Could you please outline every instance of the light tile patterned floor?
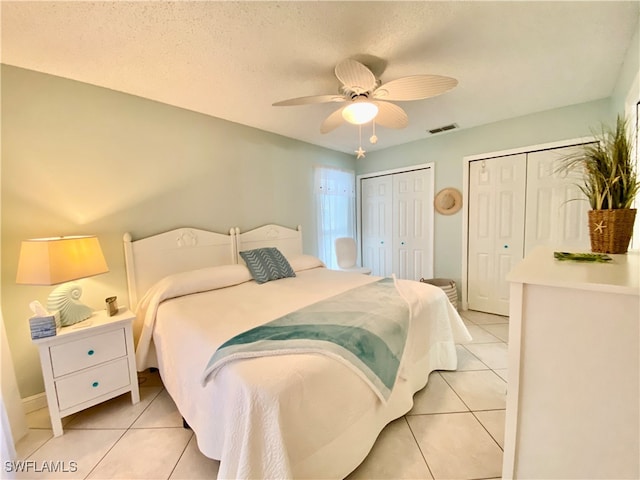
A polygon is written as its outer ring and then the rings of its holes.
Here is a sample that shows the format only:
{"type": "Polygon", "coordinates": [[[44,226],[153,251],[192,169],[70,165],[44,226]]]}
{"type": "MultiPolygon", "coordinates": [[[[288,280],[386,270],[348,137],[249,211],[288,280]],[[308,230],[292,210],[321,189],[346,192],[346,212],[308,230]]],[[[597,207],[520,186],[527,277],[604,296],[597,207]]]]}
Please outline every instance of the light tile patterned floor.
{"type": "MultiPolygon", "coordinates": [[[[458,347],[459,369],[454,372],[432,372],[426,388],[415,394],[413,410],[385,427],[370,454],[347,479],[488,479],[501,477],[506,390],[508,318],[469,311],[461,313],[473,337],[473,341],[458,347]]],[[[46,480],[57,478],[146,480],[175,479],[191,480],[217,478],[218,463],[203,456],[198,450],[193,432],[183,429],[180,415],[157,375],[144,372],[141,376],[141,403],[132,406],[127,394],[64,419],[65,435],[53,438],[46,408],[28,415],[29,434],[17,444],[19,459],[33,461],[41,467],[44,462],[64,461],[66,466],[75,471],[21,474],[14,477],[46,480]]],[[[1,478],[12,478],[3,470],[1,478]]]]}

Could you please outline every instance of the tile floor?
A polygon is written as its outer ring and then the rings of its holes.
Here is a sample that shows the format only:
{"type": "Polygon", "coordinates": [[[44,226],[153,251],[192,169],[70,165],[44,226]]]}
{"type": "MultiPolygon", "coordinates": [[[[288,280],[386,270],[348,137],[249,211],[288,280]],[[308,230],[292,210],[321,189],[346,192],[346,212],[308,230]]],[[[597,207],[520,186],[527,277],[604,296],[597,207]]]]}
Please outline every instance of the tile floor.
{"type": "MultiPolygon", "coordinates": [[[[413,410],[385,427],[370,454],[347,479],[480,479],[501,478],[506,392],[508,318],[468,311],[461,314],[473,337],[473,342],[458,346],[459,368],[454,372],[432,372],[426,388],[415,394],[413,410]]],[[[217,477],[218,463],[199,454],[192,431],[182,428],[181,417],[157,375],[145,372],[140,378],[141,403],[132,405],[128,394],[63,419],[65,435],[53,438],[46,408],[28,414],[29,434],[16,445],[19,459],[31,461],[41,470],[45,462],[63,461],[66,472],[43,472],[15,475],[15,478],[31,478],[40,480],[58,478],[107,479],[211,479],[217,477]]],[[[1,478],[12,478],[3,468],[1,478]]]]}

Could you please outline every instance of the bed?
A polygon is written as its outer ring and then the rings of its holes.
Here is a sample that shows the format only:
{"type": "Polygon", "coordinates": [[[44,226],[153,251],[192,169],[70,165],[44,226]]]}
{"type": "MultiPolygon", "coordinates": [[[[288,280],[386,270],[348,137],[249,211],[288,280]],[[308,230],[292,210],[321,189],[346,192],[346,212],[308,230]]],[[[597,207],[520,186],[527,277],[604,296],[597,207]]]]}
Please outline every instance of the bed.
{"type": "Polygon", "coordinates": [[[158,367],[166,388],[184,418],[195,433],[200,451],[206,456],[220,461],[219,478],[344,478],[364,460],[384,425],[411,410],[413,394],[424,387],[432,370],[454,370],[457,364],[455,343],[471,337],[442,290],[424,283],[395,280],[392,284],[409,313],[407,338],[392,388],[383,396],[349,363],[315,351],[286,351],[228,361],[208,377],[203,374],[217,348],[235,336],[333,299],[392,282],[388,279],[326,269],[318,259],[303,254],[300,228],[290,229],[273,224],[245,232],[233,227],[227,235],[186,227],[136,241],[125,234],[125,253],[130,300],[137,315],[135,328],[137,368],[158,367]],[[296,276],[260,283],[253,279],[239,252],[275,247],[283,254],[296,276]]]}

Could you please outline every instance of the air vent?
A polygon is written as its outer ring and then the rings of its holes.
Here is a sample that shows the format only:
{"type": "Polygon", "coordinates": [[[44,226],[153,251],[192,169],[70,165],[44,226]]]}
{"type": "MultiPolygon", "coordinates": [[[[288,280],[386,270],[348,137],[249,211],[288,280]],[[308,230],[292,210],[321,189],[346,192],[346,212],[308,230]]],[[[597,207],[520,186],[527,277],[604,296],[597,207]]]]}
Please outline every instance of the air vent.
{"type": "Polygon", "coordinates": [[[458,125],[454,123],[455,124],[451,124],[437,128],[428,130],[429,133],[433,135],[439,133],[451,130],[458,128],[458,125]]]}

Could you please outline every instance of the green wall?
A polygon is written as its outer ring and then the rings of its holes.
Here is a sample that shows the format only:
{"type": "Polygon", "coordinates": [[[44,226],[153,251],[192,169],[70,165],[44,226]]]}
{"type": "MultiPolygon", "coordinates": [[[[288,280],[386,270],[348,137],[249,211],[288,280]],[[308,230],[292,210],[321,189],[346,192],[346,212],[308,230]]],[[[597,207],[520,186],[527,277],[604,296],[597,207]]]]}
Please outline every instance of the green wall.
{"type": "Polygon", "coordinates": [[[2,65],[2,198],[2,309],[13,356],[21,397],[27,397],[44,391],[37,350],[31,342],[27,319],[30,315],[29,302],[37,298],[44,304],[51,287],[17,286],[15,277],[21,239],[37,237],[78,234],[97,234],[111,272],[81,282],[84,288],[83,301],[95,309],[103,308],[104,297],[118,295],[121,306],[127,303],[122,237],[127,231],[137,238],[183,226],[190,226],[222,232],[236,226],[244,231],[270,222],[293,227],[302,223],[305,252],[314,254],[316,250],[313,192],[313,166],[319,164],[355,169],[354,157],[255,129],[145,99],[61,78],[2,65]]]}
{"type": "MultiPolygon", "coordinates": [[[[356,172],[362,174],[433,162],[435,166],[435,192],[447,187],[453,187],[462,190],[463,174],[463,158],[467,156],[505,150],[586,136],[602,122],[609,122],[615,118],[610,100],[606,99],[511,119],[478,127],[439,134],[427,139],[369,153],[365,158],[357,161],[356,172]]],[[[454,279],[460,286],[462,267],[462,210],[453,215],[446,216],[435,213],[435,243],[434,276],[454,279]]],[[[382,142],[385,134],[381,132],[378,136],[382,142]]]]}
{"type": "MultiPolygon", "coordinates": [[[[624,114],[629,100],[636,102],[640,100],[640,25],[636,30],[618,72],[617,82],[608,98],[510,119],[473,128],[451,131],[399,146],[367,153],[367,157],[356,161],[356,175],[433,162],[435,166],[435,193],[446,187],[462,188],[463,157],[519,148],[588,136],[597,131],[602,123],[612,124],[617,114],[624,114]]],[[[435,215],[435,246],[434,275],[438,277],[453,278],[459,285],[462,269],[462,211],[450,216],[435,215]]],[[[384,130],[379,131],[379,142],[384,142],[384,130]]]]}
{"type": "MultiPolygon", "coordinates": [[[[83,281],[85,302],[98,310],[107,296],[117,295],[124,305],[127,299],[121,235],[129,231],[135,239],[184,225],[224,232],[235,225],[245,230],[270,222],[291,226],[302,224],[305,252],[316,253],[312,168],[316,163],[354,169],[360,174],[431,162],[435,163],[435,192],[445,187],[462,188],[462,157],[585,136],[602,122],[611,122],[622,109],[629,91],[638,91],[638,45],[631,44],[611,98],[510,119],[483,126],[445,133],[412,143],[368,153],[365,159],[355,161],[353,157],[273,134],[149,100],[61,78],[3,65],[1,72],[2,115],[1,238],[1,268],[2,310],[22,398],[43,392],[37,349],[31,344],[28,326],[28,303],[36,298],[44,303],[51,288],[15,285],[15,276],[21,239],[55,235],[98,234],[111,272],[83,281]]],[[[446,217],[435,214],[435,275],[460,280],[462,261],[461,255],[462,213],[446,217]]]]}
{"type": "Polygon", "coordinates": [[[625,60],[620,69],[617,82],[611,97],[615,109],[622,112],[625,107],[628,99],[636,103],[640,100],[640,15],[639,17],[639,24],[631,41],[625,56],[625,60]]]}

